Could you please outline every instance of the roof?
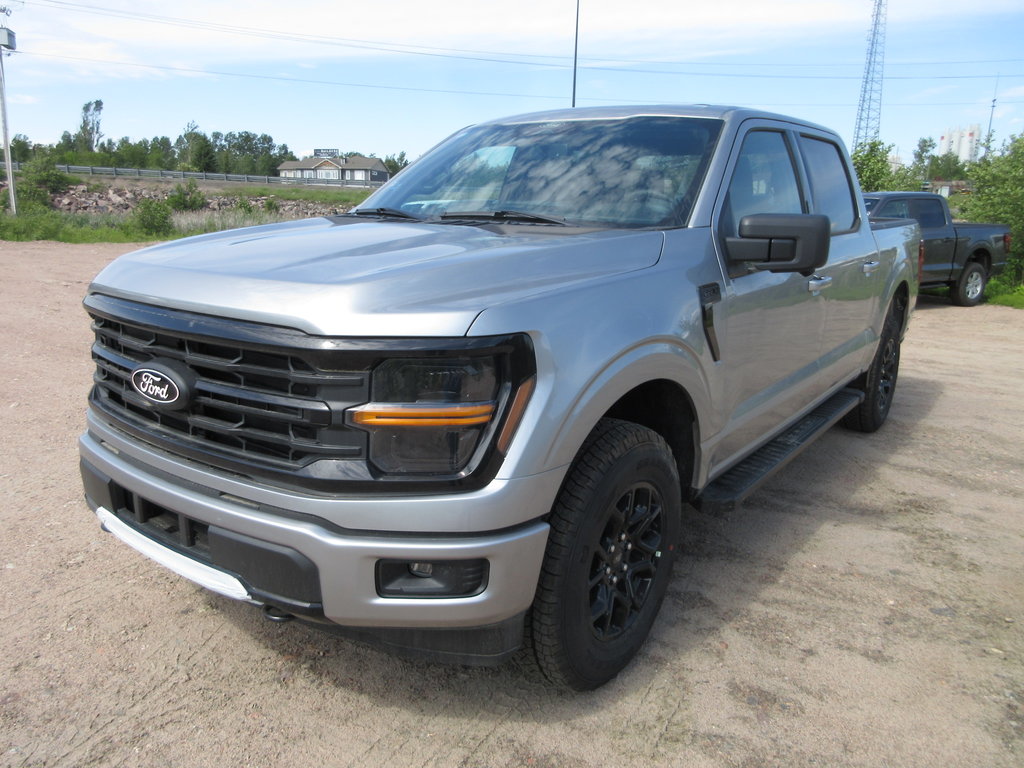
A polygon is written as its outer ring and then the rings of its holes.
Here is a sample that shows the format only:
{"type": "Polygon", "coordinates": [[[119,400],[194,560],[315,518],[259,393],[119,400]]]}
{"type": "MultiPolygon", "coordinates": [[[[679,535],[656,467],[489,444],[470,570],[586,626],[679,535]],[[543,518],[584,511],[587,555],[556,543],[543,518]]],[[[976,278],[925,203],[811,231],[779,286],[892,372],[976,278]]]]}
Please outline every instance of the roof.
{"type": "Polygon", "coordinates": [[[723,120],[735,123],[750,119],[769,119],[789,122],[835,134],[831,129],[799,118],[750,108],[722,105],[696,104],[661,104],[657,105],[623,106],[606,106],[564,109],[531,113],[485,121],[483,124],[494,125],[553,121],[619,119],[647,116],[691,117],[723,120]]]}

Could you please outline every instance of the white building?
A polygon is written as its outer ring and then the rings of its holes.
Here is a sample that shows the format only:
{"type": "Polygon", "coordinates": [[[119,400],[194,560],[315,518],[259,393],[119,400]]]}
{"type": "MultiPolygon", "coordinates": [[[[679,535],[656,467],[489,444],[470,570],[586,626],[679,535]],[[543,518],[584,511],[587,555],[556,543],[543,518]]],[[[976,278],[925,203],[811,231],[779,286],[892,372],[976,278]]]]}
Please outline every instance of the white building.
{"type": "Polygon", "coordinates": [[[948,129],[945,134],[940,137],[937,147],[937,154],[942,155],[951,153],[957,156],[961,162],[973,162],[978,159],[981,139],[980,125],[974,124],[965,128],[948,129]]]}

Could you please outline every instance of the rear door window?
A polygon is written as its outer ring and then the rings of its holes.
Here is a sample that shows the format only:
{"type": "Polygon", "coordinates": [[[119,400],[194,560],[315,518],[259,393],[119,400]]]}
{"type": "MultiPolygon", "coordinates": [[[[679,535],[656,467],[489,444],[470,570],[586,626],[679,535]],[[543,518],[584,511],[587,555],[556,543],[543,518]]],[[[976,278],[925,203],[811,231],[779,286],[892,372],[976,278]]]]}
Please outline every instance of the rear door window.
{"type": "Polygon", "coordinates": [[[940,228],[946,226],[946,219],[944,210],[940,201],[933,198],[917,198],[912,201],[911,212],[911,217],[918,220],[922,228],[940,228]]]}
{"type": "Polygon", "coordinates": [[[833,235],[854,230],[857,223],[857,210],[852,183],[844,160],[838,145],[828,141],[808,136],[801,136],[801,144],[815,212],[829,216],[833,235]]]}

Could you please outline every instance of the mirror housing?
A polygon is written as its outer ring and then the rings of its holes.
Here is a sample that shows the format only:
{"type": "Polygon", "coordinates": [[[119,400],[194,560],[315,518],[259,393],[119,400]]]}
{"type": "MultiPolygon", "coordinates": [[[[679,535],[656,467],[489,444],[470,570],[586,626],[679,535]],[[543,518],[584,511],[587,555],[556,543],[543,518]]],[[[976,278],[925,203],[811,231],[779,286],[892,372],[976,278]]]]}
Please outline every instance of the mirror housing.
{"type": "Polygon", "coordinates": [[[826,263],[828,257],[831,235],[831,224],[828,216],[817,214],[778,214],[764,213],[744,216],[739,223],[739,237],[727,237],[725,241],[730,264],[747,264],[755,269],[774,272],[805,272],[809,274],[826,263]]]}

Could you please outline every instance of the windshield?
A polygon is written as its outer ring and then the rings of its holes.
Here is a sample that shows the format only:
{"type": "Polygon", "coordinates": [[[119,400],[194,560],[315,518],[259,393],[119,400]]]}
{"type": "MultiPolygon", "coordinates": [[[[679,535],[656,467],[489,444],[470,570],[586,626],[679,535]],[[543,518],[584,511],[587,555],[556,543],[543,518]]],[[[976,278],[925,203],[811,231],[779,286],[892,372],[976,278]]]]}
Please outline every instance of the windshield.
{"type": "Polygon", "coordinates": [[[720,121],[700,118],[645,116],[618,120],[571,120],[474,126],[454,135],[365,201],[359,210],[388,209],[427,219],[458,220],[457,214],[494,214],[495,220],[534,223],[550,219],[591,226],[626,227],[679,226],[685,225],[722,125],[720,121]]]}

